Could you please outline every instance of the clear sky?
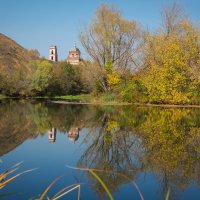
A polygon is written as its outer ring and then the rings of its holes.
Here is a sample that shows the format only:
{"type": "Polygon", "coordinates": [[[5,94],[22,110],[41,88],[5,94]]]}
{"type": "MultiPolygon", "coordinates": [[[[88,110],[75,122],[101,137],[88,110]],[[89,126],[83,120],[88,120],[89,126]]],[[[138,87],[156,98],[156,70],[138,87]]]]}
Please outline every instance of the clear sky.
{"type": "MultiPolygon", "coordinates": [[[[59,61],[66,58],[70,49],[71,49],[75,42],[80,49],[83,50],[79,41],[79,37],[78,36],[82,26],[89,23],[92,17],[95,13],[96,8],[103,3],[113,4],[123,11],[123,16],[128,19],[133,19],[138,21],[145,27],[147,27],[151,30],[155,30],[161,22],[160,12],[163,6],[167,5],[174,2],[173,0],[0,0],[0,32],[10,37],[27,49],[37,49],[42,56],[48,57],[48,49],[51,44],[57,44],[59,61]]],[[[177,0],[185,9],[187,16],[196,23],[200,22],[200,0],[177,0]]],[[[83,57],[87,56],[84,52],[83,57]]]]}

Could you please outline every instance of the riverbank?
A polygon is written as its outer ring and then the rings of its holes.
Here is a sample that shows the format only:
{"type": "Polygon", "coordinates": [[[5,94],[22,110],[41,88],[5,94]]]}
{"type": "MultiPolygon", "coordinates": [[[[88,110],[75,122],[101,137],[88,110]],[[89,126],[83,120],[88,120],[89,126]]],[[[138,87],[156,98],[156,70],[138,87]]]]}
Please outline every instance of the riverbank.
{"type": "Polygon", "coordinates": [[[83,102],[79,101],[81,102],[69,101],[57,100],[59,101],[52,101],[53,103],[62,104],[77,104],[82,105],[80,104],[85,105],[133,105],[132,103],[122,102],[100,102],[96,101],[88,102],[83,102]]]}
{"type": "Polygon", "coordinates": [[[117,106],[115,105],[124,106],[131,105],[143,107],[158,107],[175,108],[200,108],[200,105],[181,105],[165,104],[160,104],[138,103],[119,102],[100,102],[96,101],[90,102],[85,102],[65,101],[62,100],[58,101],[52,101],[53,103],[62,104],[71,104],[88,105],[106,105],[117,106]]]}
{"type": "Polygon", "coordinates": [[[177,104],[162,104],[142,103],[136,103],[122,102],[111,99],[108,99],[104,96],[106,95],[94,96],[90,94],[73,95],[57,96],[51,97],[47,96],[29,97],[22,98],[20,97],[8,97],[0,94],[0,100],[7,99],[44,99],[49,100],[53,103],[62,104],[73,104],[92,105],[103,105],[118,106],[116,105],[123,106],[132,105],[136,106],[145,107],[153,107],[178,108],[200,108],[200,105],[184,104],[183,105],[177,104]]]}
{"type": "Polygon", "coordinates": [[[89,94],[82,94],[84,95],[80,95],[72,96],[74,95],[58,96],[54,97],[55,101],[54,100],[52,101],[53,103],[66,104],[76,104],[95,105],[133,105],[137,106],[154,107],[166,107],[189,108],[200,108],[200,105],[185,104],[181,105],[177,104],[161,104],[143,103],[133,103],[116,101],[116,100],[111,98],[106,95],[102,95],[96,96],[89,94]],[[67,101],[68,100],[70,101],[67,101]]]}

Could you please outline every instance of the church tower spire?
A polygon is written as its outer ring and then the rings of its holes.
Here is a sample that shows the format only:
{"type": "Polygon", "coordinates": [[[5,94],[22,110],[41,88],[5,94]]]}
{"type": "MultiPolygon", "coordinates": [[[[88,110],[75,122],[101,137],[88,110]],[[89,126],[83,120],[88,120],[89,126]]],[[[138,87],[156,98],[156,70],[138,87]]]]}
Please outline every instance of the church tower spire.
{"type": "Polygon", "coordinates": [[[49,52],[49,59],[50,61],[54,61],[54,62],[58,61],[57,51],[57,47],[53,45],[51,47],[50,45],[49,52]]]}

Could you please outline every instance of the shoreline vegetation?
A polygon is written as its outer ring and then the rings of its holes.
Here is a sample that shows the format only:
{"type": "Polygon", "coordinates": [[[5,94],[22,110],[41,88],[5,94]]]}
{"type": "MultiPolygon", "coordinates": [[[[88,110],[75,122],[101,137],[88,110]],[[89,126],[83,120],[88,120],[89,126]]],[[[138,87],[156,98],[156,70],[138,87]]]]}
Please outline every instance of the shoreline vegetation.
{"type": "Polygon", "coordinates": [[[101,105],[120,106],[132,106],[157,107],[176,108],[200,108],[200,105],[190,104],[162,104],[150,103],[146,103],[134,102],[134,103],[119,101],[113,100],[115,101],[105,101],[104,96],[105,95],[99,96],[94,96],[90,94],[83,94],[81,95],[72,95],[54,96],[56,97],[48,96],[28,97],[9,97],[2,95],[0,95],[0,100],[7,99],[44,99],[49,100],[53,103],[62,104],[70,104],[89,105],[101,105]]]}

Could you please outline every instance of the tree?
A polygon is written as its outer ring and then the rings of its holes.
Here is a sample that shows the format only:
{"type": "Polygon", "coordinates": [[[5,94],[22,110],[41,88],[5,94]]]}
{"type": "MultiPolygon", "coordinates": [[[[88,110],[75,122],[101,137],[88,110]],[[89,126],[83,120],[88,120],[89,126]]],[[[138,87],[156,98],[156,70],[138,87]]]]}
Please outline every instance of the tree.
{"type": "Polygon", "coordinates": [[[164,8],[161,14],[162,16],[162,20],[163,24],[162,29],[165,34],[169,35],[171,33],[175,32],[178,28],[179,25],[181,21],[185,18],[183,9],[179,4],[175,3],[172,4],[172,5],[164,7],[164,8]]]}
{"type": "Polygon", "coordinates": [[[54,72],[55,70],[56,81],[58,84],[59,89],[60,87],[60,93],[63,94],[78,94],[84,91],[84,86],[82,80],[81,74],[78,66],[73,66],[70,64],[66,62],[61,62],[55,67],[54,72]]]}
{"type": "Polygon", "coordinates": [[[172,103],[170,104],[191,103],[195,93],[199,96],[200,77],[198,72],[200,68],[199,62],[200,42],[200,32],[198,28],[193,25],[189,20],[183,17],[179,13],[178,7],[173,6],[169,10],[165,10],[165,15],[164,21],[165,27],[165,31],[154,34],[146,34],[144,50],[144,68],[140,76],[140,82],[143,87],[146,88],[146,93],[144,94],[148,96],[148,102],[155,103],[172,103]]]}
{"type": "Polygon", "coordinates": [[[37,69],[33,75],[32,82],[32,90],[37,93],[39,94],[43,94],[47,92],[51,85],[53,85],[54,77],[52,64],[45,60],[43,61],[38,61],[38,65],[37,69]]]}
{"type": "Polygon", "coordinates": [[[91,58],[94,65],[99,68],[98,73],[98,81],[104,91],[108,91],[109,89],[108,79],[106,75],[107,71],[105,67],[107,63],[111,64],[112,69],[116,69],[122,74],[123,74],[135,66],[136,62],[135,56],[137,52],[139,45],[139,29],[138,24],[134,21],[125,20],[122,16],[121,11],[112,6],[106,5],[101,5],[97,10],[93,21],[90,26],[85,28],[85,29],[80,35],[80,39],[83,46],[91,58]]]}

